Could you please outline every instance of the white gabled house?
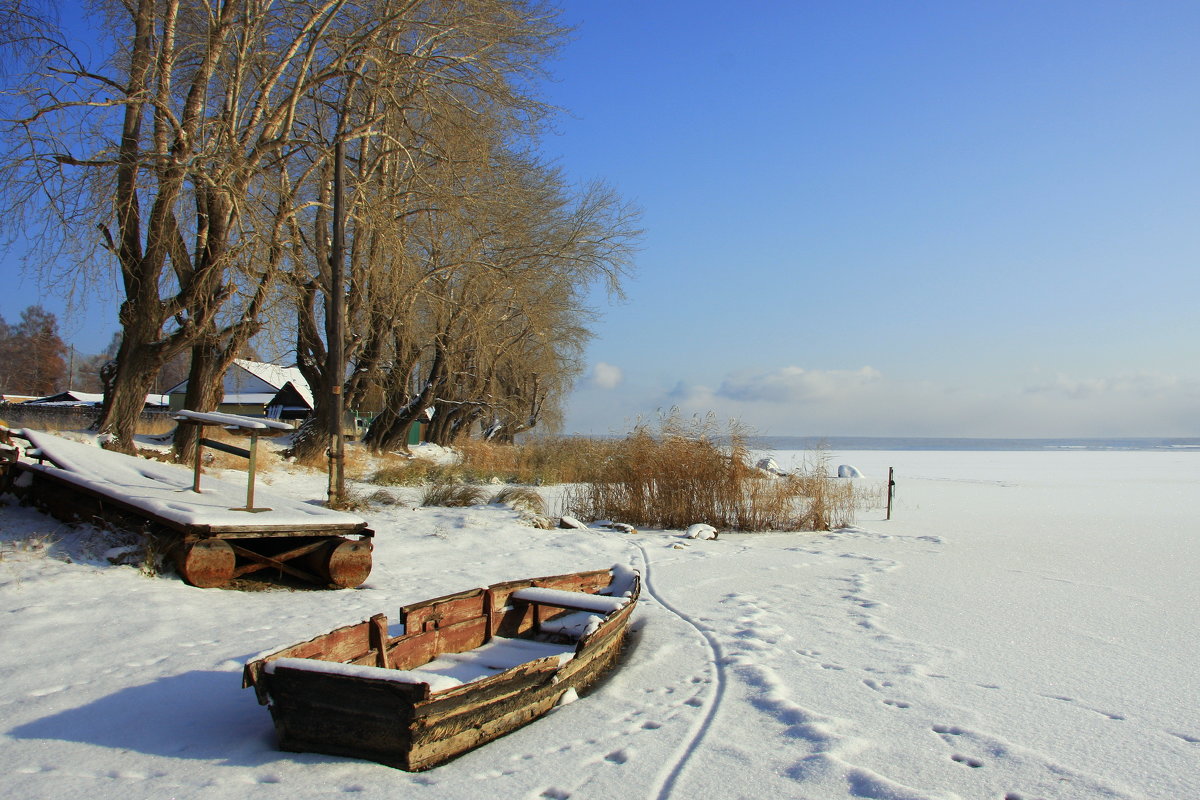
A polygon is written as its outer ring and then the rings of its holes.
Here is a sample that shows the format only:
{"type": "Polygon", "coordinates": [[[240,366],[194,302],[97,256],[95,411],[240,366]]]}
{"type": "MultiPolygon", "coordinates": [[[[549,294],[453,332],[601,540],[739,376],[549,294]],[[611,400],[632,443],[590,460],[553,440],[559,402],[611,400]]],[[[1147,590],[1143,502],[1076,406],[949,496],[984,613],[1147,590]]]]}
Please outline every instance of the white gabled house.
{"type": "MultiPolygon", "coordinates": [[[[222,413],[229,413],[252,416],[270,416],[268,408],[275,404],[275,399],[289,383],[295,388],[295,394],[306,399],[311,410],[311,392],[306,381],[297,367],[283,367],[278,365],[236,358],[223,377],[223,399],[217,410],[222,413]]],[[[186,380],[168,390],[170,411],[183,409],[188,384],[186,380]]],[[[303,416],[298,409],[292,409],[293,416],[303,416]]]]}

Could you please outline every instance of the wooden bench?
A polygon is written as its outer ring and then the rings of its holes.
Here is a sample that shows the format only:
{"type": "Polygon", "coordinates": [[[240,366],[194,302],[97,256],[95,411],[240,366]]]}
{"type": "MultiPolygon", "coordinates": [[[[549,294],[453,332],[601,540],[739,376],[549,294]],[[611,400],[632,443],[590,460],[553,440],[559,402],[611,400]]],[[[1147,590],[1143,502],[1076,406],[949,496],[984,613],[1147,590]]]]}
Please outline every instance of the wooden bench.
{"type": "MultiPolygon", "coordinates": [[[[543,624],[549,620],[546,610],[551,609],[585,613],[596,616],[598,620],[619,610],[629,603],[629,598],[598,595],[589,593],[530,586],[516,590],[510,595],[510,599],[527,603],[532,607],[534,631],[543,631],[543,624]]],[[[563,628],[552,632],[575,638],[563,628]]]]}

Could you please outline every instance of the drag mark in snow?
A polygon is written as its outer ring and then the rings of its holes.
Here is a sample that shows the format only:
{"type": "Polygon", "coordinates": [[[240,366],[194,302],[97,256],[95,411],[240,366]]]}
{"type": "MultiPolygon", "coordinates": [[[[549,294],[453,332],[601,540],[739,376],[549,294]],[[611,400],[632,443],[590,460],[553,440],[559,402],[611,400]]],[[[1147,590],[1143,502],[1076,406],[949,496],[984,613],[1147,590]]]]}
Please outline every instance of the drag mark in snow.
{"type": "Polygon", "coordinates": [[[706,733],[710,730],[723,698],[727,681],[725,674],[724,659],[722,648],[711,632],[686,613],[679,610],[664,598],[654,587],[649,553],[641,543],[635,543],[642,555],[643,567],[643,587],[648,594],[665,609],[692,627],[702,636],[710,651],[710,661],[714,674],[714,691],[706,698],[695,697],[688,701],[688,705],[701,707],[707,704],[707,708],[703,716],[697,723],[674,759],[660,774],[656,789],[652,789],[647,796],[663,800],[669,798],[692,755],[696,753],[706,733]]]}
{"type": "Polygon", "coordinates": [[[1124,721],[1128,718],[1122,714],[1107,711],[1087,705],[1071,697],[1056,695],[1041,695],[1046,698],[1075,705],[1078,707],[1114,721],[1124,721]]]}

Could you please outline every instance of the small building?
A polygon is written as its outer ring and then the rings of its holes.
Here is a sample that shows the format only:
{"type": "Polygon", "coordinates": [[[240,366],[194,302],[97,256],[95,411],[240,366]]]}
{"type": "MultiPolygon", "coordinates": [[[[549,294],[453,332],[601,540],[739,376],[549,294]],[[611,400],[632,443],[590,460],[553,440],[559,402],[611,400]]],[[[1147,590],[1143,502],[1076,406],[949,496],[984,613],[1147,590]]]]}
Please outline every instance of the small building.
{"type": "MultiPolygon", "coordinates": [[[[22,404],[29,406],[69,407],[100,407],[103,402],[103,394],[71,390],[48,396],[27,400],[22,404]]],[[[167,405],[167,396],[160,394],[147,394],[145,404],[145,409],[150,410],[165,409],[167,405]]]]}
{"type": "Polygon", "coordinates": [[[314,400],[310,388],[307,383],[302,381],[298,384],[290,379],[276,394],[269,402],[267,406],[267,416],[275,419],[286,420],[303,419],[310,415],[314,409],[314,400]]]}
{"type": "MultiPolygon", "coordinates": [[[[267,416],[269,407],[287,384],[292,383],[300,396],[306,396],[311,404],[311,390],[297,367],[283,367],[278,365],[241,359],[236,359],[225,373],[223,380],[223,398],[216,411],[249,416],[267,416]]],[[[168,389],[169,409],[176,412],[184,407],[188,380],[168,389]]]]}
{"type": "Polygon", "coordinates": [[[99,407],[103,401],[103,394],[77,391],[71,390],[26,401],[24,405],[35,406],[78,407],[99,407]]]}

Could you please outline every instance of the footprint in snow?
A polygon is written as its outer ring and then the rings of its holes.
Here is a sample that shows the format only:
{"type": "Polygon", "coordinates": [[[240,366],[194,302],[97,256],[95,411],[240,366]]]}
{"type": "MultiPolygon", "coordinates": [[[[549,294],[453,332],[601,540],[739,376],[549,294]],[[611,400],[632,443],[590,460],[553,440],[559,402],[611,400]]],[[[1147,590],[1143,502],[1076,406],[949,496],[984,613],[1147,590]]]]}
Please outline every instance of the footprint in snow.
{"type": "Polygon", "coordinates": [[[605,761],[615,765],[621,765],[627,763],[630,758],[630,754],[628,750],[624,749],[620,749],[609,753],[605,757],[605,761]]]}

